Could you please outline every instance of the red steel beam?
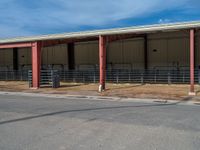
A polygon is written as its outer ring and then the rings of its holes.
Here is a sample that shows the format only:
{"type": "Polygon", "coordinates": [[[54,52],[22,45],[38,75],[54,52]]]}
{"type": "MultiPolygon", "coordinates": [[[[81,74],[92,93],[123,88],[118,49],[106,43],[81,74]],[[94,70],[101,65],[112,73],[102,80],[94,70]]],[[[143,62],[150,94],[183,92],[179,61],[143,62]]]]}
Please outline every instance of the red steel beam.
{"type": "MultiPolygon", "coordinates": [[[[48,47],[61,44],[73,43],[78,42],[80,42],[95,41],[99,39],[95,37],[90,37],[92,38],[75,39],[66,39],[56,40],[42,41],[42,47],[48,47]]],[[[123,35],[117,35],[107,36],[107,42],[112,42],[120,40],[132,38],[142,37],[146,36],[143,34],[139,35],[133,34],[127,34],[123,35]]]]}
{"type": "MultiPolygon", "coordinates": [[[[92,41],[98,40],[98,38],[94,37],[90,37],[92,38],[75,39],[68,39],[58,40],[42,41],[42,47],[46,47],[62,44],[77,42],[81,42],[92,41]]],[[[140,37],[144,37],[144,35],[143,34],[139,35],[131,34],[127,34],[125,35],[113,35],[108,37],[107,40],[108,42],[112,42],[124,39],[140,37]]],[[[9,48],[17,48],[28,47],[32,47],[32,43],[30,42],[26,42],[28,43],[12,43],[4,44],[0,44],[0,49],[9,48]]]]}
{"type": "Polygon", "coordinates": [[[189,95],[195,95],[194,88],[194,31],[192,28],[190,31],[190,90],[189,95]]]}
{"type": "Polygon", "coordinates": [[[43,41],[42,42],[42,47],[48,47],[61,44],[73,43],[77,42],[81,42],[94,41],[99,39],[95,37],[93,37],[91,38],[77,39],[69,39],[57,40],[43,41]]]}
{"type": "Polygon", "coordinates": [[[35,42],[33,43],[32,44],[32,88],[37,89],[40,87],[40,75],[41,59],[41,43],[39,42],[35,42]]]}
{"type": "Polygon", "coordinates": [[[4,44],[0,44],[0,49],[4,49],[13,48],[18,48],[27,47],[31,47],[32,45],[32,43],[27,42],[29,43],[14,43],[4,44]]]}
{"type": "Polygon", "coordinates": [[[99,63],[100,79],[99,92],[101,92],[105,90],[105,86],[106,70],[106,37],[100,35],[99,38],[99,63]]]}
{"type": "Polygon", "coordinates": [[[141,37],[144,38],[145,36],[145,34],[127,34],[123,35],[116,35],[108,36],[107,38],[107,42],[114,42],[119,40],[123,40],[133,38],[137,38],[141,37]]]}

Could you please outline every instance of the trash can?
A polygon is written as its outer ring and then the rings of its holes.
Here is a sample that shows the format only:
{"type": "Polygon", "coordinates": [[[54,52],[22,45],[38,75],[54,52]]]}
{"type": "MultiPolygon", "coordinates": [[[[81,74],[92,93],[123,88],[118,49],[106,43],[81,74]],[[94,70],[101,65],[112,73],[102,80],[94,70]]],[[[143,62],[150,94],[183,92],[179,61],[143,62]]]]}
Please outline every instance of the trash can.
{"type": "Polygon", "coordinates": [[[58,75],[53,75],[52,83],[52,87],[55,88],[59,88],[60,86],[60,76],[58,75]]]}

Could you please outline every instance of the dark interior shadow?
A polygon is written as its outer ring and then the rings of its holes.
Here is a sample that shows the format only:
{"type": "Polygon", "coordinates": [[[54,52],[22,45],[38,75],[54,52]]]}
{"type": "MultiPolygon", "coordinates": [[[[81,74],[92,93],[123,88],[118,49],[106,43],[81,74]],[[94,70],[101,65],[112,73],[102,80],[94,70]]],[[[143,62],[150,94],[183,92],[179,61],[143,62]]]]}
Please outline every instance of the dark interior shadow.
{"type": "MultiPolygon", "coordinates": [[[[70,84],[66,85],[68,84],[63,85],[61,84],[59,88],[63,88],[72,87],[77,87],[83,85],[88,85],[86,84],[73,84],[75,85],[70,84]]],[[[52,88],[52,86],[50,85],[43,85],[39,88],[52,88]]]]}
{"type": "Polygon", "coordinates": [[[186,102],[192,100],[194,98],[191,96],[186,96],[188,97],[184,97],[183,100],[182,98],[180,102],[186,102]]]}
{"type": "Polygon", "coordinates": [[[192,100],[193,98],[193,96],[188,96],[183,98],[177,102],[175,103],[177,104],[181,104],[182,102],[182,104],[192,100]]]}
{"type": "Polygon", "coordinates": [[[73,84],[75,85],[70,84],[66,85],[68,84],[62,85],[61,83],[60,88],[62,88],[73,87],[77,87],[83,85],[87,85],[85,84],[73,84]]]}
{"type": "Polygon", "coordinates": [[[28,120],[32,120],[33,119],[46,117],[51,116],[62,114],[73,112],[85,112],[89,111],[106,110],[119,109],[128,108],[132,108],[149,107],[161,107],[165,106],[174,105],[178,104],[180,102],[175,102],[177,103],[159,104],[152,104],[148,105],[150,104],[143,105],[129,106],[131,105],[127,106],[123,106],[109,107],[100,107],[92,108],[80,109],[70,110],[66,110],[54,112],[42,114],[30,116],[16,119],[9,120],[5,121],[1,121],[0,124],[0,125],[7,124],[11,123],[24,121],[28,120]]]}

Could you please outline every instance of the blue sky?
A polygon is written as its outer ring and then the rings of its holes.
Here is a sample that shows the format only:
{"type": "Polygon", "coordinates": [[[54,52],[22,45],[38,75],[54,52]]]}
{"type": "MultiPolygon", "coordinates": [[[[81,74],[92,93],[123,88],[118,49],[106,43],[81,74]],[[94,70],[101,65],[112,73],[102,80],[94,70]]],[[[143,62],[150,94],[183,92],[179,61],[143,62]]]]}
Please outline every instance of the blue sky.
{"type": "Polygon", "coordinates": [[[189,21],[193,21],[200,20],[200,0],[0,0],[0,38],[4,38],[20,36],[26,36],[46,34],[80,31],[98,29],[102,29],[120,27],[125,27],[139,25],[153,24],[175,22],[189,21]]]}

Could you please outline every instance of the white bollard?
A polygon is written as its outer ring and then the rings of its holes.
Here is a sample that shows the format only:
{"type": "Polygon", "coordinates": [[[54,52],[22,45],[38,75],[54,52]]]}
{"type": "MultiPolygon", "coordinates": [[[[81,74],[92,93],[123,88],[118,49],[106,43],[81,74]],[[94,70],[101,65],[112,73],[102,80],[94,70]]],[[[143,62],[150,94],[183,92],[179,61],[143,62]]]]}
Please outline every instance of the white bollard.
{"type": "Polygon", "coordinates": [[[101,85],[99,85],[99,92],[103,92],[103,86],[101,85]]]}

